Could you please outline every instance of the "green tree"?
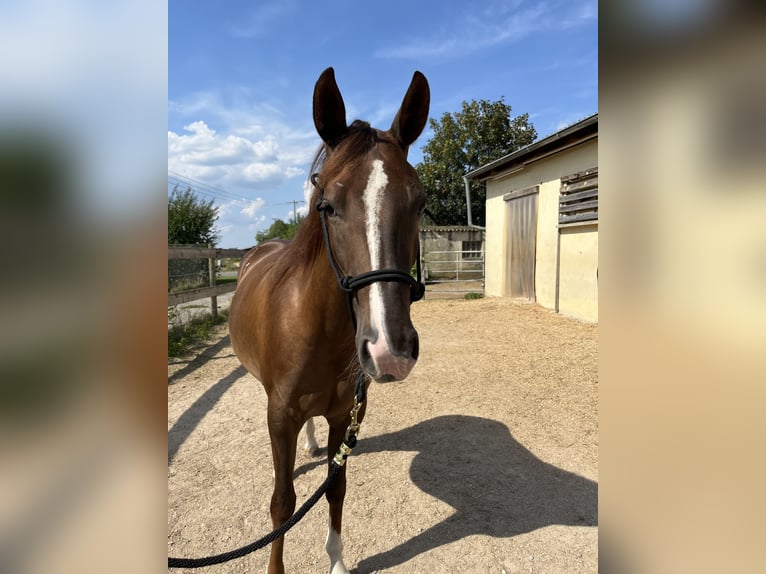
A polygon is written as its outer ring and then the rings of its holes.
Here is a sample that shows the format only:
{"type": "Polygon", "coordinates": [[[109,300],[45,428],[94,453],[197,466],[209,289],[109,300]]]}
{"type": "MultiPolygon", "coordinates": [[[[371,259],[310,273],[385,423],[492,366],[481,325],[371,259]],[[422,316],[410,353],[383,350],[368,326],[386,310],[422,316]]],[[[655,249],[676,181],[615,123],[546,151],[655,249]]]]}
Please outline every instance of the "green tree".
{"type": "Polygon", "coordinates": [[[220,238],[215,229],[215,224],[218,218],[218,207],[213,205],[213,200],[205,201],[198,198],[191,188],[181,191],[175,186],[168,200],[168,244],[176,244],[215,245],[220,238]]]}
{"type": "MultiPolygon", "coordinates": [[[[493,102],[486,100],[463,102],[461,112],[445,113],[440,120],[429,119],[429,125],[435,134],[422,149],[424,153],[423,161],[415,167],[428,196],[427,207],[440,225],[466,224],[467,220],[465,189],[463,177],[466,173],[512,152],[535,141],[537,133],[526,114],[511,117],[512,107],[501,100],[493,102]]],[[[485,184],[471,181],[471,206],[473,222],[478,225],[485,225],[485,209],[486,189],[485,184]]]]}
{"type": "MultiPolygon", "coordinates": [[[[181,192],[176,185],[168,199],[168,244],[215,245],[219,238],[214,227],[218,216],[218,207],[213,207],[213,200],[205,201],[198,198],[190,187],[181,192]]],[[[168,263],[168,285],[169,291],[183,290],[209,285],[208,259],[170,259],[168,263]]]]}
{"type": "Polygon", "coordinates": [[[255,238],[257,243],[261,243],[273,239],[277,239],[290,240],[294,238],[297,230],[304,218],[298,214],[297,219],[291,219],[288,223],[280,219],[274,219],[272,224],[267,230],[257,232],[255,238]]]}

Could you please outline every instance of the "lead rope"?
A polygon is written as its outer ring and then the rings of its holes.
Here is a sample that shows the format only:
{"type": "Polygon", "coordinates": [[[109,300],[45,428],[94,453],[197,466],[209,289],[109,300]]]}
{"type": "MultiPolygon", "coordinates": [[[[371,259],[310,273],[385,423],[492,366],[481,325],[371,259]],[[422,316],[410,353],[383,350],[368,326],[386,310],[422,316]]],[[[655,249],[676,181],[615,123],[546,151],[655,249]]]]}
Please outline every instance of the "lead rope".
{"type": "Polygon", "coordinates": [[[245,556],[270,544],[287,533],[292,527],[300,521],[325,493],[344,465],[352,450],[357,445],[357,434],[359,430],[358,414],[366,397],[366,378],[362,372],[358,377],[355,387],[354,403],[350,413],[351,421],[346,431],[344,439],[335,455],[330,463],[330,469],[324,481],[313,495],[307,499],[301,507],[286,521],[279,527],[260,539],[237,549],[227,552],[207,557],[195,558],[168,558],[168,568],[185,568],[194,569],[224,563],[245,556]]]}

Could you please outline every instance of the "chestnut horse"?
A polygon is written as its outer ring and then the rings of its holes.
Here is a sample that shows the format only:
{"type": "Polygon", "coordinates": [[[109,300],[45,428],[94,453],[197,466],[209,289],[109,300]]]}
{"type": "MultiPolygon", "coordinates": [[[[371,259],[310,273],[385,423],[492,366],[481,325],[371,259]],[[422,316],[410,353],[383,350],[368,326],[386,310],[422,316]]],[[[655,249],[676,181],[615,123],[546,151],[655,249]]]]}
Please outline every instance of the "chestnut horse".
{"type": "MultiPolygon", "coordinates": [[[[328,465],[343,440],[354,401],[354,382],[360,373],[366,376],[363,389],[371,379],[381,382],[402,380],[408,376],[418,357],[418,336],[410,320],[410,302],[422,296],[422,285],[408,274],[419,256],[418,222],[427,200],[415,170],[407,161],[408,148],[421,134],[428,117],[430,93],[425,76],[416,71],[390,129],[384,132],[358,120],[347,126],[344,103],[331,67],[318,78],[313,95],[313,118],[316,129],[323,142],[312,167],[313,192],[310,212],[292,241],[269,241],[254,248],[243,259],[230,312],[230,334],[233,348],[243,365],[262,383],[267,395],[267,416],[274,466],[274,489],[270,508],[273,527],[278,527],[293,514],[296,502],[293,478],[299,430],[314,416],[324,416],[330,426],[327,447],[328,465]]],[[[326,544],[332,574],[348,573],[342,558],[341,525],[346,483],[345,465],[328,488],[329,526],[326,544]]],[[[284,573],[282,537],[272,544],[268,573],[284,573]]],[[[365,413],[362,405],[359,422],[365,413]]]]}

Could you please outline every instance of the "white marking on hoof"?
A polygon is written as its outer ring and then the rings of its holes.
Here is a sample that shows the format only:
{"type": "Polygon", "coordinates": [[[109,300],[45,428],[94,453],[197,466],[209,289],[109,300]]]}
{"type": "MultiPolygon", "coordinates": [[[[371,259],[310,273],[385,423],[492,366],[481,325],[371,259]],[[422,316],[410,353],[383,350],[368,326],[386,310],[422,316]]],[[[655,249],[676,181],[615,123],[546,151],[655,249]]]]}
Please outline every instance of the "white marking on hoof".
{"type": "Polygon", "coordinates": [[[313,420],[313,418],[309,418],[305,425],[306,436],[306,440],[304,450],[312,457],[318,450],[318,444],[315,437],[315,426],[313,420]]]}
{"type": "Polygon", "coordinates": [[[331,525],[329,525],[327,538],[325,546],[331,562],[330,569],[330,574],[350,574],[343,562],[342,555],[343,545],[341,539],[340,534],[333,529],[331,525]]]}

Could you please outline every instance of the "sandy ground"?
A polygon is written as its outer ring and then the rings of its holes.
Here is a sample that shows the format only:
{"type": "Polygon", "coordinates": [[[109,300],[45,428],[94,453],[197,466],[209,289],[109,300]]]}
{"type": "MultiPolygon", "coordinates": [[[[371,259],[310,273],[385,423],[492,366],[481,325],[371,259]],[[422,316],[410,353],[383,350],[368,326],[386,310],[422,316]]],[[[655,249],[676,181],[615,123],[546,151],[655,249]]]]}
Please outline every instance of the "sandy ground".
{"type": "MultiPolygon", "coordinates": [[[[500,299],[448,300],[426,299],[412,306],[413,321],[421,336],[421,359],[406,382],[371,386],[367,414],[360,433],[360,441],[349,462],[343,538],[345,563],[353,572],[420,573],[463,572],[500,573],[585,573],[597,571],[597,420],[597,327],[561,317],[534,305],[523,305],[500,299]]],[[[257,539],[271,529],[268,511],[272,482],[270,449],[265,417],[265,395],[259,383],[238,364],[224,326],[197,356],[169,364],[168,553],[178,557],[197,557],[230,550],[257,539]]],[[[287,536],[284,562],[292,573],[327,572],[329,563],[324,547],[327,525],[327,504],[322,500],[287,536]]],[[[299,450],[295,479],[299,506],[324,479],[325,461],[299,450]]],[[[210,573],[266,572],[268,548],[236,561],[198,571],[210,573]]],[[[317,438],[323,447],[326,422],[317,418],[317,438]]]]}

